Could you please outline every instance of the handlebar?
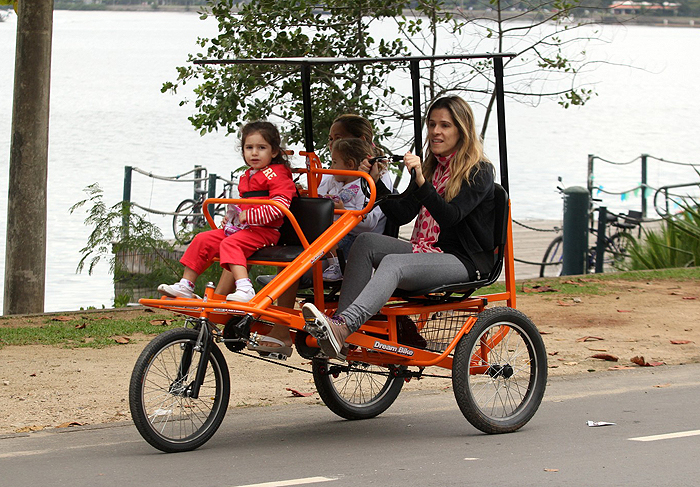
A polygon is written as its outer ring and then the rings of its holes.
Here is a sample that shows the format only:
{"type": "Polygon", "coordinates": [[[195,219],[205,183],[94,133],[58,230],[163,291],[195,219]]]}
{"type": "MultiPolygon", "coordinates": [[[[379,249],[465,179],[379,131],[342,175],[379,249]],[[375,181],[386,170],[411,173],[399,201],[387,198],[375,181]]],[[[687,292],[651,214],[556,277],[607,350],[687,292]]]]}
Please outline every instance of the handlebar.
{"type": "MultiPolygon", "coordinates": [[[[409,183],[405,190],[401,193],[392,193],[376,197],[375,205],[382,201],[393,199],[400,199],[416,191],[418,187],[415,182],[416,177],[416,173],[415,169],[411,169],[409,183]]],[[[368,159],[371,166],[380,161],[388,163],[394,162],[394,163],[403,161],[403,156],[397,155],[390,155],[386,156],[379,156],[368,159]]],[[[371,197],[371,193],[364,179],[361,183],[361,187],[364,195],[369,198],[371,197]]]]}

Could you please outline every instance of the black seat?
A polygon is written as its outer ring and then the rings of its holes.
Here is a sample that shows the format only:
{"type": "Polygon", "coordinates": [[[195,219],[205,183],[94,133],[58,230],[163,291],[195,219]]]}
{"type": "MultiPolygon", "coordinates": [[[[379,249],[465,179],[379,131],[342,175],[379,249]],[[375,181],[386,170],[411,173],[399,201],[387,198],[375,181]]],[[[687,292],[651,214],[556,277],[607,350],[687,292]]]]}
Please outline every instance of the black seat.
{"type": "MultiPolygon", "coordinates": [[[[294,197],[289,209],[296,219],[309,244],[317,238],[333,223],[334,215],[334,206],[332,200],[324,198],[294,197]]],[[[289,220],[286,217],[280,229],[280,239],[277,245],[260,249],[250,256],[249,261],[290,262],[302,253],[303,247],[297,234],[289,220]]]]}
{"type": "Polygon", "coordinates": [[[502,270],[504,253],[507,239],[508,219],[508,204],[509,198],[507,193],[501,185],[495,184],[494,194],[495,206],[494,243],[496,246],[494,249],[494,265],[489,275],[477,280],[459,283],[447,284],[432,288],[428,288],[414,291],[397,290],[395,295],[403,298],[422,296],[438,293],[455,294],[462,294],[465,299],[477,289],[493,284],[499,277],[502,270]]]}

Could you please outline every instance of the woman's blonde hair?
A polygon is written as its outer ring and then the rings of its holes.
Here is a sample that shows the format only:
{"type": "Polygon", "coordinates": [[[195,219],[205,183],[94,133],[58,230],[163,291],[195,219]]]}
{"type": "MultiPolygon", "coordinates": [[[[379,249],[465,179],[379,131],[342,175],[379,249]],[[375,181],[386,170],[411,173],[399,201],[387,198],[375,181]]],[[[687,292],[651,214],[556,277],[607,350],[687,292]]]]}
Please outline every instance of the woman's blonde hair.
{"type": "MultiPolygon", "coordinates": [[[[448,110],[459,133],[459,139],[456,152],[450,166],[450,177],[447,183],[444,199],[448,202],[459,193],[463,181],[470,183],[473,177],[480,169],[481,161],[491,164],[484,154],[482,142],[476,130],[473,112],[468,103],[458,96],[448,96],[437,99],[429,108],[426,119],[426,125],[430,119],[431,114],[434,110],[443,108],[448,110]]],[[[437,159],[430,149],[428,139],[425,146],[425,158],[423,164],[423,173],[426,180],[431,181],[438,163],[437,159]]]]}

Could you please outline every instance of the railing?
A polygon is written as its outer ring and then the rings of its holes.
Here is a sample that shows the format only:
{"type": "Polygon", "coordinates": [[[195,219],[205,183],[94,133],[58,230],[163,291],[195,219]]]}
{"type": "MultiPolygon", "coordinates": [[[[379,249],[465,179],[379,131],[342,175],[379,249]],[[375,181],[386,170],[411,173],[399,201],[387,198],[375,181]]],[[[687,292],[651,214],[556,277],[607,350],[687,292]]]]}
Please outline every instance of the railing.
{"type": "Polygon", "coordinates": [[[700,188],[700,181],[697,182],[662,186],[655,191],[653,201],[655,211],[663,218],[665,218],[670,215],[669,203],[671,203],[677,207],[681,207],[687,204],[689,198],[693,201],[693,205],[697,205],[698,199],[687,193],[683,194],[673,191],[680,188],[695,187],[700,188]],[[664,196],[664,203],[663,208],[660,208],[657,200],[660,194],[664,196]]]}
{"type": "Polygon", "coordinates": [[[233,185],[234,183],[213,173],[209,174],[206,168],[196,164],[193,169],[184,173],[173,176],[163,176],[131,166],[125,166],[122,204],[124,209],[124,214],[122,222],[122,231],[124,234],[128,233],[128,213],[131,207],[136,207],[147,212],[160,215],[178,215],[178,212],[168,211],[164,211],[146,207],[132,201],[131,200],[132,177],[134,172],[155,179],[172,182],[185,183],[193,183],[193,198],[195,201],[199,200],[202,194],[207,193],[208,197],[213,198],[217,196],[216,187],[219,180],[227,184],[233,185]],[[190,175],[194,175],[190,178],[185,178],[190,175]]]}
{"type": "Polygon", "coordinates": [[[588,158],[587,181],[587,188],[592,199],[594,190],[601,193],[624,196],[641,190],[641,210],[643,219],[647,217],[647,197],[649,194],[648,190],[654,190],[658,191],[658,189],[648,185],[647,178],[648,164],[649,160],[654,160],[661,163],[681,166],[692,167],[696,170],[700,168],[700,164],[686,163],[667,160],[646,154],[642,154],[630,161],[619,162],[607,160],[601,157],[589,153],[588,158]],[[639,160],[641,164],[641,183],[633,188],[618,192],[612,192],[604,189],[600,186],[594,184],[594,160],[617,166],[621,166],[633,164],[639,160]]]}

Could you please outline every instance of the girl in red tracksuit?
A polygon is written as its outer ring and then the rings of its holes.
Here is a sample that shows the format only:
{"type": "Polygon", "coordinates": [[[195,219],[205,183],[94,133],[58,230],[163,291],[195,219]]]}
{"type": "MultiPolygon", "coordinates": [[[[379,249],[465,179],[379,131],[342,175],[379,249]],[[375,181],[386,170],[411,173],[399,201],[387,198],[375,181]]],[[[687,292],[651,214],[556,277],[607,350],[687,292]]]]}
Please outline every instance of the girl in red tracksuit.
{"type": "MultiPolygon", "coordinates": [[[[279,229],[283,221],[283,213],[274,205],[229,205],[223,227],[197,234],[180,261],[185,267],[182,279],[173,285],[161,284],[157,290],[166,296],[190,298],[194,297],[194,282],[217,256],[222,267],[232,273],[223,279],[234,279],[236,291],[226,296],[228,301],[247,302],[256,295],[247,273],[247,258],[262,247],[276,244],[280,236],[279,229]]],[[[288,208],[296,190],[287,158],[281,147],[281,137],[276,127],[269,122],[259,121],[246,124],[241,131],[242,151],[244,160],[249,167],[240,178],[238,187],[240,198],[258,198],[275,200],[288,208]]],[[[230,287],[230,283],[219,282],[219,288],[230,287]]]]}

